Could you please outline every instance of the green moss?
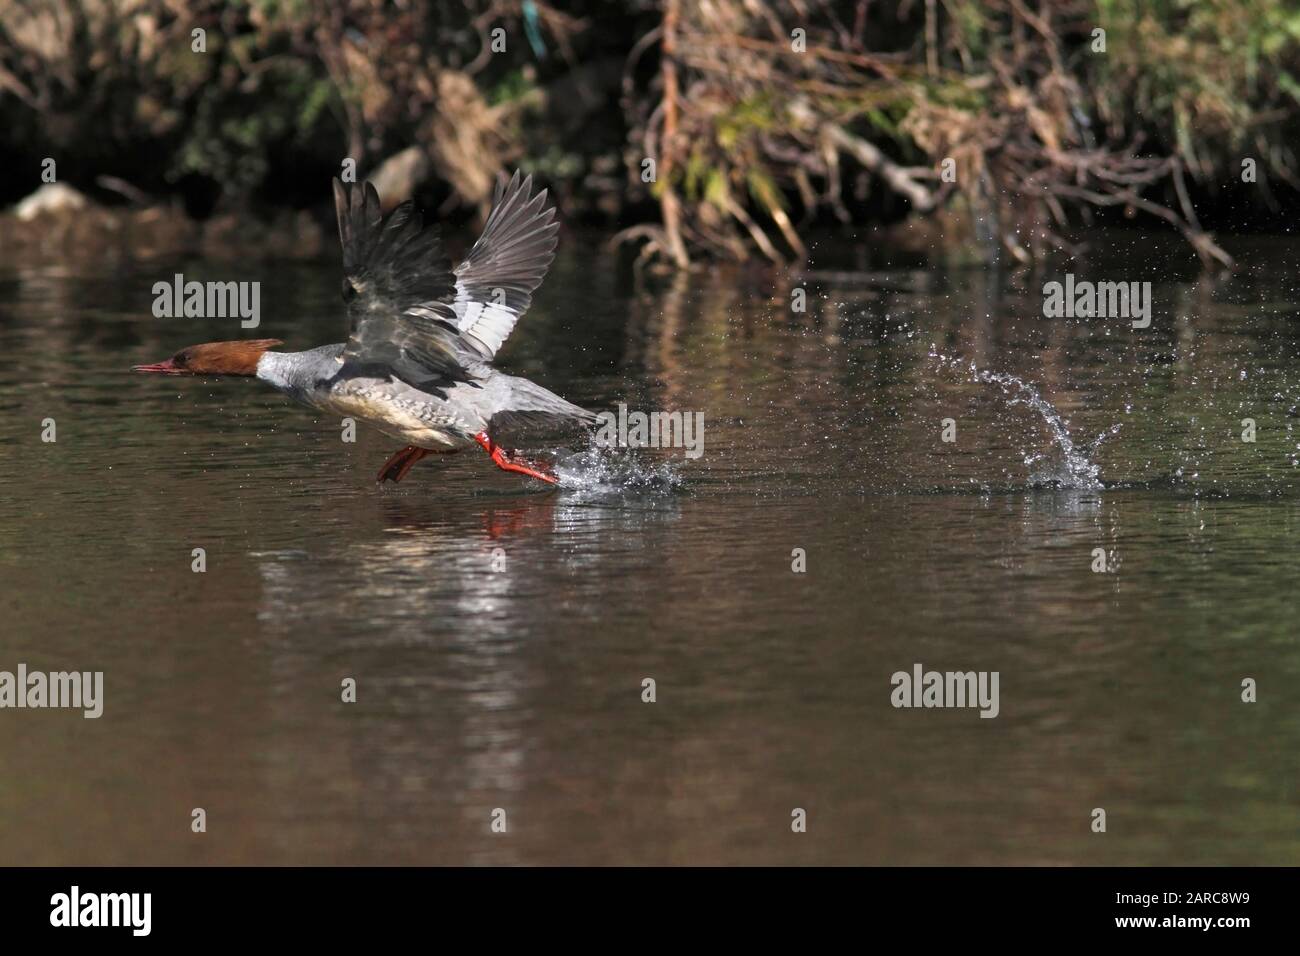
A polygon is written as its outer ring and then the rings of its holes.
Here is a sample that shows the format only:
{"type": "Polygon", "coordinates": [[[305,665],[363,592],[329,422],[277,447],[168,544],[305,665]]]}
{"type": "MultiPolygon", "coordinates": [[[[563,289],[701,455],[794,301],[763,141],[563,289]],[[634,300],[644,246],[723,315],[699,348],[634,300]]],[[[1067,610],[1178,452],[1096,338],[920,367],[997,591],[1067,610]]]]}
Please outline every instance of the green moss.
{"type": "Polygon", "coordinates": [[[772,131],[778,129],[778,111],[773,94],[765,91],[737,102],[733,107],[717,116],[714,122],[715,134],[718,144],[725,150],[734,150],[746,139],[758,133],[772,131]]]}
{"type": "Polygon", "coordinates": [[[507,74],[487,91],[485,98],[490,105],[496,106],[521,100],[536,89],[536,84],[526,76],[522,70],[513,70],[507,74]]]}

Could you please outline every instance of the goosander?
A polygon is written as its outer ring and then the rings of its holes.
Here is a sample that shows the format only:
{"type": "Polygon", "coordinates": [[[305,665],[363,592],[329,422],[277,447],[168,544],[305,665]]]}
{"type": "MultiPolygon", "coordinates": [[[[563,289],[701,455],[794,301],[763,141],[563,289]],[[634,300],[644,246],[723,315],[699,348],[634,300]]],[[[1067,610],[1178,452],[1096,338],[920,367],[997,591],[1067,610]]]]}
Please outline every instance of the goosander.
{"type": "Polygon", "coordinates": [[[435,227],[426,228],[410,199],[383,217],[378,193],[372,184],[346,186],[335,178],[333,185],[344,270],[342,293],[349,319],[349,340],[301,352],[274,352],[278,338],[214,342],[184,348],[163,363],[135,366],[134,371],[170,374],[254,376],[305,405],[365,422],[406,443],[379,471],[377,481],[400,481],[419,460],[432,453],[451,453],[478,444],[499,468],[555,484],[559,481],[549,466],[512,457],[490,437],[503,427],[571,422],[592,424],[595,415],[526,379],[497,371],[490,363],[531,301],[553,258],[558,227],[544,190],[533,196],[531,177],[521,179],[517,171],[507,185],[499,182],[484,230],[464,261],[453,270],[435,227]]]}

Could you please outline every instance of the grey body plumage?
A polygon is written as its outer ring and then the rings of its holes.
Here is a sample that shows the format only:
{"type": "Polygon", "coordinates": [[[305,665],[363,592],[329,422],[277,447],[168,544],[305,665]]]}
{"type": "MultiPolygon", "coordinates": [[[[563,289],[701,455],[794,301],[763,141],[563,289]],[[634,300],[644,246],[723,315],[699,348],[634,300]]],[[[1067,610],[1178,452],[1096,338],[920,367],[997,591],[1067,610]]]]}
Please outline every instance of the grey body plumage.
{"type": "Polygon", "coordinates": [[[426,388],[417,388],[396,377],[369,374],[350,365],[344,358],[345,346],[340,343],[298,353],[266,352],[258,362],[257,377],[297,401],[326,412],[367,422],[382,432],[414,446],[438,451],[473,446],[475,434],[526,424],[570,421],[585,423],[594,422],[594,415],[528,380],[503,373],[482,362],[465,368],[465,376],[445,379],[440,386],[428,378],[426,388]]]}

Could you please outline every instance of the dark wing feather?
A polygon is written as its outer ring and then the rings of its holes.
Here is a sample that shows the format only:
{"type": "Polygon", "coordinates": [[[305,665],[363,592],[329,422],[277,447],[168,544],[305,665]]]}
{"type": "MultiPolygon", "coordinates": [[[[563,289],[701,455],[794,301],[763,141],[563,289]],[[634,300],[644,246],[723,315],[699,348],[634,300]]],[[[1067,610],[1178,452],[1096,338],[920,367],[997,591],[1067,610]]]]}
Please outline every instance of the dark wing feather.
{"type": "Polygon", "coordinates": [[[455,278],[435,227],[424,229],[421,215],[408,200],[383,217],[378,194],[371,183],[346,187],[336,178],[333,183],[345,274],[343,290],[349,313],[349,338],[343,355],[352,367],[384,367],[414,386],[433,375],[459,377],[466,364],[478,361],[477,353],[460,337],[453,301],[456,295],[455,278]]]}
{"type": "Polygon", "coordinates": [[[498,183],[492,209],[482,234],[465,260],[455,269],[455,294],[453,303],[457,331],[482,360],[491,360],[531,303],[532,294],[541,283],[553,258],[557,242],[558,223],[553,222],[555,210],[546,206],[546,190],[532,196],[532,177],[522,178],[517,171],[507,185],[498,183]]]}

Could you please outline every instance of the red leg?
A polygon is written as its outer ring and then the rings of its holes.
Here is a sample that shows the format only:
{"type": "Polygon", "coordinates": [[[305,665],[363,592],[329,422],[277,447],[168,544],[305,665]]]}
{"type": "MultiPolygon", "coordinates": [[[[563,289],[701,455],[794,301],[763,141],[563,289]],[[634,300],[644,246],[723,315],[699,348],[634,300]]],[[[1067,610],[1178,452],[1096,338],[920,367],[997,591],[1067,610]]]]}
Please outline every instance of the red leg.
{"type": "Polygon", "coordinates": [[[381,483],[386,480],[390,480],[396,483],[403,479],[413,466],[431,452],[415,446],[407,446],[390,457],[380,470],[377,476],[377,481],[381,483]]]}
{"type": "Polygon", "coordinates": [[[503,470],[524,474],[542,481],[557,485],[560,481],[550,470],[548,466],[540,463],[533,463],[537,468],[532,467],[520,461],[513,460],[497,445],[490,438],[485,432],[480,432],[473,437],[490,456],[495,464],[503,470]],[[545,468],[545,472],[536,469],[545,468]]]}

